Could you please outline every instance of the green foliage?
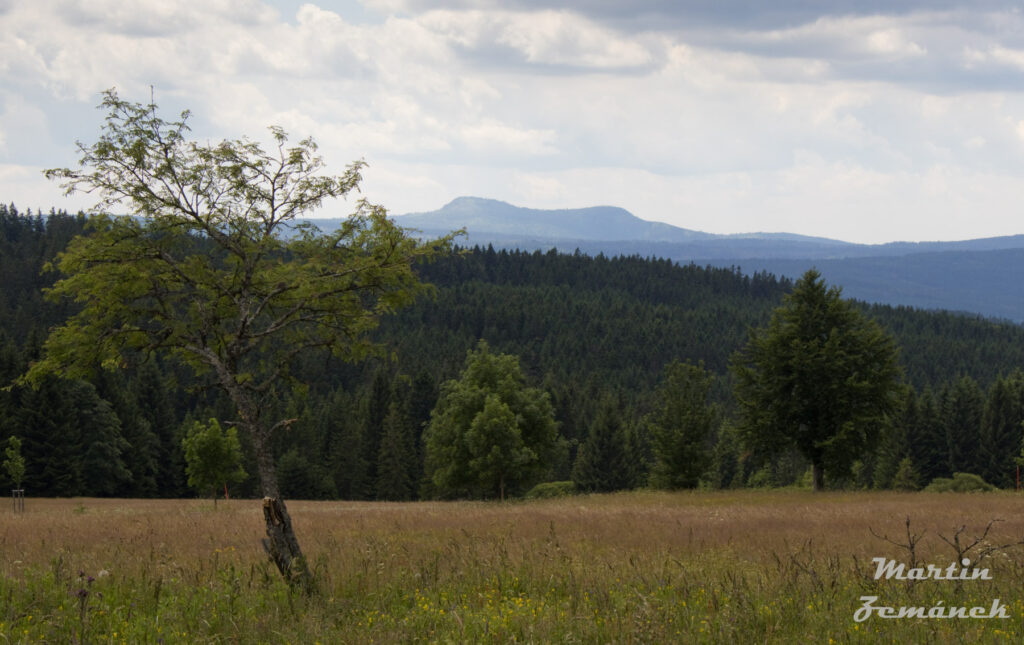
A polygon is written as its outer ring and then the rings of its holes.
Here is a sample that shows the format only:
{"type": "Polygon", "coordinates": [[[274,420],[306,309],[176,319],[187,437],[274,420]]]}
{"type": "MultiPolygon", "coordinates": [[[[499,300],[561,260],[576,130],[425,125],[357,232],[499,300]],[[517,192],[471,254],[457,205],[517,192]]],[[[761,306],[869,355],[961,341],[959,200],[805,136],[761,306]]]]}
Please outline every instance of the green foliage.
{"type": "Polygon", "coordinates": [[[24,458],[21,453],[21,440],[15,436],[10,436],[7,441],[7,447],[5,450],[5,459],[2,465],[8,476],[13,483],[15,488],[20,488],[24,477],[26,467],[24,458]]]}
{"type": "Polygon", "coordinates": [[[188,430],[182,444],[187,465],[188,484],[201,493],[211,493],[215,501],[219,487],[224,486],[228,483],[243,481],[248,475],[241,466],[242,454],[236,428],[229,428],[224,432],[216,419],[211,418],[206,425],[196,420],[188,430]]]}
{"type": "Polygon", "coordinates": [[[569,496],[578,493],[575,481],[568,481],[556,481],[539,483],[529,490],[524,496],[527,499],[545,499],[569,496]]]}
{"type": "Polygon", "coordinates": [[[527,386],[516,356],[491,353],[486,342],[480,341],[476,350],[468,352],[465,366],[459,378],[445,382],[425,434],[426,471],[439,495],[472,495],[505,497],[506,492],[513,492],[529,485],[545,473],[560,446],[553,409],[547,393],[527,386]]]}
{"type": "Polygon", "coordinates": [[[381,316],[410,303],[424,289],[411,264],[447,248],[450,238],[420,243],[387,219],[384,208],[364,202],[330,234],[295,220],[331,198],[343,197],[359,186],[361,163],[354,163],[340,176],[321,175],[324,164],[311,138],[290,147],[283,129],[271,127],[275,148],[268,152],[248,138],[205,145],[188,139],[187,111],[175,122],[160,118],[155,106],[126,102],[110,89],[100,106],[108,112],[99,140],[91,145],[78,144],[80,169],[48,169],[48,178],[62,180],[67,192],[87,191],[100,197],[91,235],[74,239],[57,263],[64,277],[48,292],[51,300],[74,300],[81,309],[49,334],[43,359],[32,365],[24,380],[36,385],[51,372],[86,377],[98,367],[115,368],[138,356],[164,351],[209,378],[230,397],[253,444],[264,495],[279,496],[269,441],[274,432],[292,421],[273,416],[280,382],[293,379],[293,363],[301,353],[318,349],[346,359],[361,359],[373,346],[367,335],[381,316]],[[114,208],[135,216],[109,216],[114,208]]]}
{"type": "Polygon", "coordinates": [[[657,391],[658,403],[655,412],[648,417],[649,434],[654,460],[650,480],[652,486],[666,489],[695,488],[711,464],[710,442],[718,417],[717,410],[707,402],[712,379],[702,364],[696,365],[674,361],[665,368],[663,380],[657,391]]]}
{"type": "Polygon", "coordinates": [[[980,472],[979,436],[981,431],[985,405],[984,393],[974,379],[964,376],[947,385],[941,392],[939,405],[944,425],[947,454],[947,469],[944,473],[957,472],[980,472]]]}
{"type": "Polygon", "coordinates": [[[376,498],[385,500],[404,501],[413,499],[415,490],[413,475],[416,471],[415,462],[415,454],[408,420],[401,410],[399,402],[392,400],[387,417],[383,420],[383,430],[377,462],[376,498]]]}
{"type": "Polygon", "coordinates": [[[904,457],[899,463],[897,470],[892,481],[892,488],[896,490],[909,491],[914,491],[920,489],[920,477],[909,457],[904,457]]]}
{"type": "Polygon", "coordinates": [[[952,479],[948,478],[935,478],[928,486],[924,488],[924,492],[989,492],[997,489],[986,482],[979,476],[975,474],[956,472],[952,479]]]}
{"type": "Polygon", "coordinates": [[[278,462],[277,466],[282,494],[289,498],[313,500],[333,499],[337,498],[337,489],[335,483],[327,470],[318,464],[312,462],[297,448],[292,448],[283,455],[278,462]]]}
{"type": "Polygon", "coordinates": [[[894,342],[881,328],[840,297],[839,288],[827,288],[817,272],[809,270],[797,283],[793,292],[786,297],[783,306],[775,310],[767,327],[752,330],[747,347],[733,358],[733,371],[736,376],[736,396],[740,409],[740,428],[749,449],[775,455],[785,446],[793,445],[810,461],[816,473],[814,489],[821,490],[823,472],[827,469],[841,475],[848,473],[853,461],[875,446],[882,430],[899,408],[900,374],[894,342]]]}
{"type": "MultiPolygon", "coordinates": [[[[722,375],[729,354],[746,342],[748,326],[764,325],[790,283],[773,278],[635,257],[615,258],[477,249],[413,267],[421,279],[437,284],[436,299],[423,299],[382,322],[368,339],[395,350],[395,361],[350,364],[312,346],[297,355],[282,379],[260,399],[267,424],[299,418],[271,439],[272,455],[286,455],[295,447],[301,461],[328,474],[340,498],[377,499],[385,419],[392,399],[400,400],[411,457],[409,476],[416,486],[423,484],[423,428],[437,399],[437,383],[457,376],[466,352],[481,338],[521,358],[523,370],[549,391],[559,428],[569,444],[584,445],[603,398],[617,392],[628,404],[620,410],[629,453],[636,455],[632,486],[646,484],[651,458],[647,426],[639,418],[656,407],[655,393],[667,359],[703,361],[716,377],[707,396],[729,417],[733,407],[729,374],[722,375]],[[303,394],[296,377],[310,385],[303,394]]],[[[240,407],[214,388],[195,388],[191,367],[158,355],[135,366],[139,355],[126,353],[128,368],[115,378],[99,374],[90,384],[57,378],[34,391],[16,385],[3,389],[41,357],[48,328],[61,325],[81,307],[71,300],[43,300],[41,289],[53,284],[58,275],[41,267],[87,226],[88,217],[54,213],[44,217],[0,204],[0,391],[0,443],[13,434],[22,439],[27,469],[23,485],[39,495],[181,496],[188,493],[181,445],[184,417],[235,419],[240,407]]],[[[908,378],[919,390],[903,395],[903,411],[882,435],[875,458],[859,454],[876,488],[890,488],[902,458],[910,457],[922,483],[960,471],[976,472],[992,484],[1012,488],[1015,473],[1012,462],[1020,443],[1019,380],[1012,369],[1024,363],[1024,328],[971,316],[880,306],[855,305],[895,334],[908,378]],[[955,394],[960,376],[969,376],[980,391],[966,397],[955,394]],[[951,447],[971,460],[951,463],[951,447]]],[[[720,487],[742,485],[765,463],[766,455],[744,448],[738,428],[718,432],[707,482],[720,487]]],[[[771,486],[789,486],[807,470],[807,460],[784,453],[771,458],[760,480],[771,486]]],[[[545,478],[571,478],[572,460],[556,458],[545,478]]],[[[239,425],[249,473],[256,473],[252,437],[239,425]]],[[[202,252],[216,253],[212,239],[202,235],[188,238],[202,252]]],[[[255,477],[235,487],[239,495],[260,495],[255,477]]],[[[329,490],[304,482],[301,491],[329,490]]]]}
{"type": "Polygon", "coordinates": [[[609,396],[602,400],[596,417],[590,426],[586,440],[579,448],[572,472],[572,480],[579,490],[589,492],[610,492],[630,488],[634,485],[632,468],[637,458],[630,449],[619,406],[619,402],[609,396]]]}
{"type": "Polygon", "coordinates": [[[1021,427],[1024,422],[1024,372],[1017,370],[1008,377],[1000,377],[991,387],[985,402],[978,445],[978,474],[1001,489],[1013,488],[1015,484],[1015,459],[1020,447],[1022,436],[1021,427]]]}

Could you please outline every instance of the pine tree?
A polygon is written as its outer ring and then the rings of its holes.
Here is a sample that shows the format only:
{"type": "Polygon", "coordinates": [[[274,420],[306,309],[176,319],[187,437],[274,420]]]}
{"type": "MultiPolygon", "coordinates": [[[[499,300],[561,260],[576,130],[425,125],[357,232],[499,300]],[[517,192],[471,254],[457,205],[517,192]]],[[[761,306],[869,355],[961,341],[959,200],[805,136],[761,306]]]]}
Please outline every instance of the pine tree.
{"type": "Polygon", "coordinates": [[[736,396],[741,408],[741,429],[748,447],[775,454],[788,445],[795,446],[812,465],[814,491],[823,490],[826,467],[839,475],[847,474],[853,462],[875,447],[882,430],[899,408],[901,377],[895,344],[877,323],[863,315],[850,301],[842,299],[838,287],[827,288],[818,271],[810,270],[801,277],[782,305],[774,311],[767,328],[752,330],[747,347],[733,358],[733,370],[737,377],[736,396]]]}
{"type": "Polygon", "coordinates": [[[1024,419],[1024,373],[1017,371],[1009,377],[1000,377],[991,387],[984,409],[978,451],[979,474],[986,481],[1000,488],[1013,488],[1015,484],[1015,474],[1016,470],[1015,455],[1021,442],[1021,424],[1024,419]]]}
{"type": "Polygon", "coordinates": [[[378,369],[374,376],[366,404],[365,421],[362,446],[363,452],[363,459],[367,466],[363,493],[366,498],[373,499],[377,478],[377,469],[380,446],[384,431],[384,423],[390,410],[391,392],[391,383],[388,374],[382,369],[378,369]]]}
{"type": "Polygon", "coordinates": [[[413,498],[414,486],[414,470],[415,455],[411,454],[410,427],[398,401],[392,401],[388,414],[384,421],[377,466],[376,498],[391,501],[405,501],[413,498]]]}
{"type": "Polygon", "coordinates": [[[904,457],[899,463],[898,467],[892,482],[892,488],[896,490],[909,491],[919,490],[920,486],[920,477],[917,471],[914,467],[912,461],[909,457],[904,457]]]}
{"type": "Polygon", "coordinates": [[[696,487],[711,464],[710,443],[717,422],[718,412],[708,401],[711,379],[702,364],[696,365],[674,361],[666,367],[662,383],[657,390],[658,404],[654,412],[647,418],[654,462],[649,479],[653,487],[671,489],[696,487]]]}
{"type": "Polygon", "coordinates": [[[634,479],[630,466],[630,458],[618,402],[607,395],[600,404],[598,412],[590,426],[586,441],[580,446],[572,471],[572,479],[580,490],[590,492],[610,492],[631,487],[634,479]]]}
{"type": "Polygon", "coordinates": [[[969,377],[965,376],[943,389],[941,400],[941,409],[944,422],[947,449],[948,469],[953,473],[960,472],[978,474],[981,468],[979,449],[979,441],[984,410],[984,396],[978,384],[969,377]]]}
{"type": "Polygon", "coordinates": [[[925,388],[918,400],[917,413],[916,438],[913,442],[914,448],[912,459],[921,476],[923,482],[929,482],[936,478],[952,476],[953,472],[950,467],[945,423],[940,408],[940,402],[930,388],[925,388]]]}

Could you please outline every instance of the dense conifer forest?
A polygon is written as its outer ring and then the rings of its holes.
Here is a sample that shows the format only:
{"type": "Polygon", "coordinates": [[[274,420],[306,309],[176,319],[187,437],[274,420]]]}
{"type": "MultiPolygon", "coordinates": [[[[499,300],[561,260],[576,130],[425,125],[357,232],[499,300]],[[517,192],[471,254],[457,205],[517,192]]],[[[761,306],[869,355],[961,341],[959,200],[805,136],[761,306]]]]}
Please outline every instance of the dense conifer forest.
{"type": "MultiPolygon", "coordinates": [[[[469,352],[482,339],[496,352],[517,356],[526,382],[550,395],[560,436],[560,451],[544,480],[574,480],[582,490],[610,490],[649,485],[654,464],[652,436],[666,371],[674,361],[704,366],[708,375],[708,403],[714,406],[715,427],[694,451],[707,461],[698,482],[705,487],[776,486],[804,483],[808,466],[796,452],[769,461],[742,448],[730,420],[735,408],[729,358],[747,342],[750,327],[763,325],[793,284],[765,273],[746,276],[740,270],[681,265],[662,259],[470,248],[418,268],[423,279],[436,286],[432,295],[384,320],[375,335],[385,351],[361,364],[346,364],[318,355],[302,356],[294,369],[309,386],[294,386],[281,413],[296,419],[275,445],[282,491],[287,497],[322,499],[414,499],[435,493],[424,479],[423,431],[445,382],[458,376],[469,352]]],[[[14,204],[0,207],[0,388],[0,446],[11,436],[21,437],[26,466],[23,487],[35,496],[179,497],[194,494],[187,486],[181,443],[187,427],[214,417],[229,425],[235,416],[230,403],[187,370],[158,358],[148,358],[82,382],[50,378],[36,390],[12,384],[39,355],[49,329],[73,312],[75,304],[46,302],[42,292],[59,277],[46,266],[75,235],[88,231],[86,215],[22,213],[14,204]]],[[[957,472],[971,472],[1000,487],[1014,487],[1024,415],[1024,327],[965,315],[877,305],[858,305],[896,339],[907,385],[901,415],[876,450],[829,485],[852,487],[916,487],[957,472]]],[[[231,486],[237,496],[256,493],[252,479],[231,486]]]]}

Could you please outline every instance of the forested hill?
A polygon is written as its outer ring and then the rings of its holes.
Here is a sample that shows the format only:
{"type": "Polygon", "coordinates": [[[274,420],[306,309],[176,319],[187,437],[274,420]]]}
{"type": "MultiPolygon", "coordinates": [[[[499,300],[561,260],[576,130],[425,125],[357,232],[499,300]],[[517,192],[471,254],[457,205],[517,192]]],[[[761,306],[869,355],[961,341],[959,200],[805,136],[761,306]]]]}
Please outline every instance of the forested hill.
{"type": "MultiPolygon", "coordinates": [[[[748,276],[737,270],[676,264],[668,260],[559,254],[478,248],[422,268],[423,276],[438,287],[436,300],[426,301],[388,321],[382,329],[406,361],[428,366],[461,361],[463,352],[479,337],[506,351],[517,353],[538,375],[551,372],[574,381],[598,376],[629,388],[648,388],[665,362],[674,358],[704,361],[711,372],[724,373],[730,356],[747,339],[749,326],[762,324],[792,285],[763,272],[748,276]]],[[[1024,364],[1024,327],[974,316],[863,303],[862,308],[895,335],[909,381],[918,388],[937,386],[960,376],[970,376],[984,385],[1024,364]]]]}
{"type": "MultiPolygon", "coordinates": [[[[311,386],[285,393],[280,403],[297,420],[275,446],[286,496],[372,498],[381,496],[384,423],[393,408],[401,411],[408,434],[404,482],[415,482],[423,475],[419,439],[442,382],[457,375],[470,348],[484,338],[495,351],[518,355],[529,381],[551,393],[561,434],[571,448],[583,439],[601,398],[616,397],[624,420],[632,425],[651,409],[652,395],[667,364],[675,359],[703,362],[716,377],[711,396],[728,411],[731,406],[731,380],[726,371],[730,355],[745,343],[751,326],[763,324],[792,284],[763,273],[748,276],[734,269],[681,265],[665,260],[473,248],[419,267],[423,278],[436,286],[433,295],[383,321],[376,335],[394,358],[349,365],[321,356],[303,356],[292,370],[311,386]]],[[[0,391],[0,444],[10,435],[22,436],[28,469],[25,488],[46,495],[186,496],[181,451],[182,428],[193,419],[218,418],[230,422],[234,412],[226,400],[182,368],[156,359],[89,383],[51,380],[36,392],[16,387],[0,391]]],[[[960,431],[930,421],[934,437],[976,437],[987,393],[1024,362],[1024,327],[961,315],[870,305],[862,307],[895,336],[909,382],[946,418],[967,419],[960,431]]],[[[86,230],[86,217],[55,213],[43,218],[0,205],[0,389],[8,385],[37,357],[48,329],[68,315],[71,306],[44,302],[41,291],[57,278],[42,268],[76,234],[86,230]]],[[[923,475],[940,476],[959,465],[919,466],[923,475]]],[[[551,475],[567,479],[574,448],[551,475]]],[[[252,494],[252,481],[235,486],[237,494],[252,494]]]]}

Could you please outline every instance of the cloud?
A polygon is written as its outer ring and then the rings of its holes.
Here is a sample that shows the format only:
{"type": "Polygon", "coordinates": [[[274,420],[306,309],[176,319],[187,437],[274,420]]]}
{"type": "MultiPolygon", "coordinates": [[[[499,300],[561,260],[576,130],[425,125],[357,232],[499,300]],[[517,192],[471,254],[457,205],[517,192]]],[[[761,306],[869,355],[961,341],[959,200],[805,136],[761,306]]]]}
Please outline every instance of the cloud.
{"type": "Polygon", "coordinates": [[[1024,175],[1024,16],[1008,3],[916,2],[816,3],[788,0],[770,3],[642,1],[598,2],[365,0],[364,4],[289,0],[218,0],[206,2],[140,0],[130,10],[114,0],[5,3],[0,0],[0,159],[0,200],[44,194],[39,181],[18,181],[20,169],[74,164],[74,140],[93,141],[103,116],[93,109],[102,90],[115,85],[128,100],[148,100],[151,84],[167,116],[190,107],[194,134],[202,141],[247,136],[266,141],[267,125],[280,124],[296,138],[315,135],[331,168],[339,172],[353,159],[367,159],[366,195],[398,212],[430,210],[463,193],[498,198],[528,206],[564,208],[610,202],[646,217],[719,232],[767,229],[840,236],[885,235],[912,237],[911,226],[930,235],[958,236],[1016,226],[1020,191],[1006,178],[1024,175]],[[965,218],[974,203],[985,214],[965,218]]]}
{"type": "Polygon", "coordinates": [[[657,48],[635,39],[625,38],[574,13],[559,11],[544,10],[530,13],[499,11],[431,11],[421,17],[422,24],[451,43],[465,57],[493,64],[587,71],[625,71],[649,68],[658,57],[657,48]]]}

